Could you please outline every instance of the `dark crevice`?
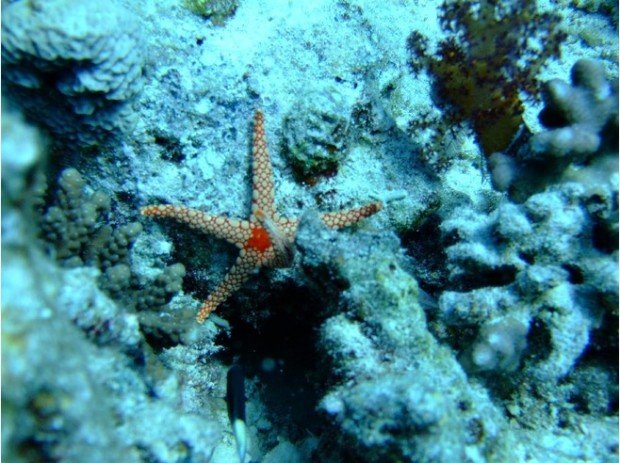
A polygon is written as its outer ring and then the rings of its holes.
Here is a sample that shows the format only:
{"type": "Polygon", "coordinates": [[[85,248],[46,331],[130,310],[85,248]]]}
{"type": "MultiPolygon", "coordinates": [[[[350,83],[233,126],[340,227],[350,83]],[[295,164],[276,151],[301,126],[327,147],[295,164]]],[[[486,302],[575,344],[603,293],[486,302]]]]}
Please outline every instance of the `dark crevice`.
{"type": "Polygon", "coordinates": [[[434,214],[426,219],[417,229],[407,231],[400,235],[401,241],[407,252],[414,262],[413,268],[415,276],[421,288],[430,294],[435,295],[444,289],[448,276],[448,272],[445,264],[447,257],[444,251],[446,244],[444,243],[440,229],[441,219],[438,215],[434,214]]]}
{"type": "Polygon", "coordinates": [[[542,362],[549,358],[553,349],[551,332],[545,322],[539,319],[534,319],[530,327],[527,337],[527,348],[524,357],[528,361],[534,363],[542,362]]]}
{"type": "Polygon", "coordinates": [[[483,268],[471,269],[467,274],[460,276],[456,282],[456,290],[461,291],[469,291],[486,287],[498,287],[510,285],[515,281],[518,271],[516,267],[509,265],[503,265],[493,268],[483,268]]]}
{"type": "Polygon", "coordinates": [[[247,378],[257,382],[261,401],[267,407],[270,419],[279,432],[292,441],[306,437],[308,432],[320,434],[324,425],[316,409],[319,400],[325,392],[328,373],[317,350],[319,325],[322,320],[318,308],[322,305],[309,290],[290,283],[281,283],[266,297],[254,293],[251,300],[245,300],[247,291],[243,291],[229,302],[228,308],[223,307],[224,315],[231,324],[230,335],[219,335],[216,342],[224,348],[217,356],[226,364],[238,363],[242,365],[247,378]],[[247,307],[241,312],[237,310],[240,305],[247,307]],[[263,314],[263,318],[256,319],[256,313],[263,314]]]}
{"type": "Polygon", "coordinates": [[[567,271],[569,276],[568,281],[572,284],[576,284],[576,285],[584,283],[584,277],[583,273],[579,267],[575,265],[564,263],[566,264],[562,264],[562,268],[567,271]]]}
{"type": "Polygon", "coordinates": [[[594,248],[604,253],[609,254],[619,249],[618,232],[617,228],[605,222],[599,222],[594,225],[592,231],[592,243],[594,248]]]}

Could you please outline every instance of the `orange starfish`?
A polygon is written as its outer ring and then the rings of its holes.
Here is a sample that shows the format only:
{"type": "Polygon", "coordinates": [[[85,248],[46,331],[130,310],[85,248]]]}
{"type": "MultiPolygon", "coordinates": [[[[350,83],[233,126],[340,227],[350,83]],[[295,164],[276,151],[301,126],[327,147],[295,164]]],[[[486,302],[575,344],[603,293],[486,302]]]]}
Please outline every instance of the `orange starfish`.
{"type": "MultiPolygon", "coordinates": [[[[264,126],[264,117],[261,111],[256,111],[254,119],[253,144],[253,182],[252,211],[248,220],[236,220],[223,216],[214,216],[195,209],[171,205],[152,205],[141,208],[142,215],[160,218],[171,218],[200,231],[226,240],[240,248],[240,253],[234,265],[221,283],[202,305],[197,316],[198,323],[202,323],[211,313],[244,283],[255,269],[262,267],[285,267],[291,265],[293,258],[293,244],[299,223],[299,219],[280,218],[275,211],[273,176],[271,163],[268,152],[264,126]]],[[[358,208],[322,214],[320,219],[330,228],[339,229],[357,222],[379,211],[382,207],[382,203],[377,201],[358,208]]]]}

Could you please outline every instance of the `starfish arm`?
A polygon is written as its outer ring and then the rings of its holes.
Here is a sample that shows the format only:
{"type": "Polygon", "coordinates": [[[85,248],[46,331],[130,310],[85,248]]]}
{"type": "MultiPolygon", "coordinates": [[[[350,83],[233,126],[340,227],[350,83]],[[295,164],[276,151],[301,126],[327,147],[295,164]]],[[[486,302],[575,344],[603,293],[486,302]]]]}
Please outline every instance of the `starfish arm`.
{"type": "Polygon", "coordinates": [[[207,298],[200,308],[196,319],[198,323],[203,323],[206,318],[222,303],[226,300],[246,282],[256,265],[254,261],[254,254],[250,252],[247,253],[242,251],[235,263],[223,280],[218,286],[207,298]]]}
{"type": "Polygon", "coordinates": [[[358,208],[341,211],[322,214],[321,217],[322,221],[330,228],[338,229],[346,227],[374,214],[382,209],[382,202],[374,202],[358,208]]]}
{"type": "Polygon", "coordinates": [[[253,137],[253,184],[252,215],[261,210],[268,217],[275,217],[273,175],[271,163],[267,147],[267,141],[264,126],[264,115],[259,109],[255,114],[254,120],[253,137]]]}
{"type": "Polygon", "coordinates": [[[222,216],[216,216],[208,214],[198,210],[181,206],[165,205],[152,205],[141,208],[141,215],[158,218],[170,218],[178,222],[187,224],[189,227],[225,240],[241,248],[251,235],[250,222],[243,220],[235,220],[222,216]]]}
{"type": "Polygon", "coordinates": [[[299,220],[297,219],[283,218],[279,218],[277,222],[278,226],[286,238],[292,243],[295,239],[295,238],[299,224],[299,220]]]}

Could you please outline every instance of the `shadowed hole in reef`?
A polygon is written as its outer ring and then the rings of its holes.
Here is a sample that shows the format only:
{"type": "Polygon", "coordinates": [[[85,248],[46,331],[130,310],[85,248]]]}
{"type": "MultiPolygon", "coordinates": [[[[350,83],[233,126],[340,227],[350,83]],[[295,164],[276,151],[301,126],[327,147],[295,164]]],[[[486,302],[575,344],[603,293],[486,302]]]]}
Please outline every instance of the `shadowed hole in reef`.
{"type": "Polygon", "coordinates": [[[469,291],[486,287],[499,287],[511,284],[516,280],[517,270],[514,266],[508,265],[502,265],[492,268],[484,268],[473,265],[469,273],[459,276],[455,289],[461,291],[469,291]]]}
{"type": "MultiPolygon", "coordinates": [[[[243,292],[228,302],[229,308],[224,315],[231,325],[230,335],[220,334],[215,342],[225,348],[217,355],[224,364],[230,365],[235,361],[243,366],[246,379],[256,379],[261,400],[267,409],[268,417],[278,433],[293,441],[321,432],[322,421],[315,408],[325,391],[328,372],[320,361],[320,356],[317,350],[318,325],[321,321],[318,308],[323,305],[310,291],[290,283],[272,285],[268,296],[253,295],[254,300],[245,304],[236,304],[235,299],[244,297],[243,292]],[[269,315],[254,323],[248,315],[232,309],[241,305],[248,307],[268,308],[269,315]]],[[[248,416],[248,423],[252,423],[252,417],[248,416]]]]}
{"type": "Polygon", "coordinates": [[[448,275],[447,268],[445,264],[447,258],[444,250],[446,246],[442,238],[442,234],[440,229],[441,219],[438,215],[434,214],[426,219],[419,227],[413,230],[409,230],[401,234],[401,242],[406,249],[408,254],[414,261],[414,269],[415,276],[422,289],[433,295],[438,294],[445,285],[448,275]]]}
{"type": "Polygon", "coordinates": [[[600,362],[600,363],[611,366],[615,372],[616,376],[618,375],[618,366],[620,361],[619,352],[618,319],[618,315],[615,314],[605,313],[599,327],[593,330],[590,335],[590,342],[580,358],[580,361],[600,362]]]}
{"type": "MultiPolygon", "coordinates": [[[[436,214],[432,214],[415,229],[400,234],[402,243],[408,254],[414,261],[414,274],[421,288],[432,295],[436,295],[445,289],[448,284],[448,273],[446,248],[459,242],[458,235],[454,233],[446,235],[440,230],[441,218],[436,214]]],[[[516,281],[517,269],[510,265],[502,265],[495,267],[483,267],[474,262],[468,264],[472,267],[468,273],[460,276],[458,280],[450,283],[452,290],[467,291],[485,287],[496,287],[508,285],[516,281]]]]}

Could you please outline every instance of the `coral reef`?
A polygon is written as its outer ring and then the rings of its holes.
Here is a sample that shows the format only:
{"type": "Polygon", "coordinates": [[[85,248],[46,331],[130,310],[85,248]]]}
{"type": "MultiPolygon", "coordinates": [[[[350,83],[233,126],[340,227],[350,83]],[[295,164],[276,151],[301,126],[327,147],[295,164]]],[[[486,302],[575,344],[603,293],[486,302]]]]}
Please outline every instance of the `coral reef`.
{"type": "Polygon", "coordinates": [[[370,0],[262,1],[116,0],[102,4],[72,0],[3,0],[2,244],[2,452],[7,461],[126,461],[231,463],[239,460],[226,404],[226,370],[235,363],[244,373],[247,461],[340,462],[610,462],[618,460],[618,242],[617,35],[610,1],[374,1],[370,0]],[[246,255],[272,244],[288,267],[265,270],[245,266],[249,280],[200,326],[195,320],[197,308],[234,264],[237,244],[246,255]],[[383,204],[382,212],[337,233],[324,225],[343,225],[347,215],[317,212],[348,210],[366,198],[383,204]],[[259,170],[259,188],[251,188],[251,151],[265,155],[265,138],[282,141],[259,170]],[[182,223],[144,220],[140,207],[149,204],[184,204],[186,208],[152,207],[151,212],[173,211],[182,223]],[[233,245],[195,230],[197,216],[228,229],[233,245]],[[261,107],[269,121],[253,138],[246,122],[261,107]],[[241,240],[239,229],[257,230],[241,240]]]}
{"type": "Polygon", "coordinates": [[[56,0],[48,1],[32,0],[7,3],[4,7],[2,22],[2,60],[4,73],[3,91],[22,107],[31,118],[56,134],[82,144],[94,144],[109,132],[128,128],[131,124],[131,110],[127,104],[140,89],[143,62],[139,31],[134,17],[115,0],[105,4],[70,0],[56,0]]]}
{"type": "Polygon", "coordinates": [[[417,301],[418,288],[416,282],[401,268],[402,260],[395,237],[368,233],[359,234],[357,239],[337,240],[330,238],[331,246],[314,246],[317,234],[327,239],[326,233],[308,220],[297,242],[303,251],[303,267],[314,280],[327,269],[337,273],[320,281],[341,282],[351,285],[340,298],[347,311],[327,319],[322,326],[320,344],[332,362],[342,381],[334,386],[322,400],[321,407],[344,433],[345,438],[355,441],[353,448],[364,448],[364,461],[383,461],[391,459],[403,459],[407,461],[448,461],[461,453],[466,442],[475,447],[479,432],[488,432],[487,449],[475,449],[484,453],[498,451],[501,417],[489,408],[490,403],[475,392],[462,396],[461,388],[450,386],[466,380],[462,370],[446,350],[435,342],[426,329],[425,315],[417,301]],[[459,415],[459,402],[470,410],[459,415]]]}
{"type": "Polygon", "coordinates": [[[322,399],[321,407],[343,432],[345,441],[352,440],[363,461],[384,461],[394,459],[406,461],[452,461],[463,458],[466,446],[479,458],[508,458],[509,436],[505,434],[505,422],[482,388],[465,386],[467,377],[452,354],[435,340],[426,328],[426,318],[418,300],[419,289],[415,280],[405,270],[407,262],[400,250],[396,236],[383,233],[358,232],[354,237],[338,238],[323,229],[310,217],[302,226],[297,243],[303,254],[302,266],[309,277],[329,284],[323,291],[328,295],[341,292],[336,288],[348,286],[339,299],[344,312],[329,317],[322,325],[319,344],[331,361],[340,379],[322,399]],[[319,277],[328,270],[332,272],[329,278],[319,277]],[[322,237],[321,243],[331,244],[318,246],[316,236],[322,237]]]}
{"type": "Polygon", "coordinates": [[[466,353],[461,361],[468,370],[491,371],[513,371],[517,369],[522,354],[526,346],[526,337],[529,327],[514,318],[507,317],[498,321],[485,323],[480,330],[477,341],[471,346],[470,352],[466,353]]]}
{"type": "Polygon", "coordinates": [[[218,442],[219,429],[213,422],[198,415],[180,411],[178,405],[180,392],[173,375],[159,381],[170,385],[161,389],[156,398],[152,397],[151,386],[134,367],[131,359],[143,341],[130,315],[120,313],[112,301],[96,289],[94,281],[75,274],[75,270],[60,270],[42,254],[35,251],[27,244],[5,243],[3,255],[3,383],[12,385],[3,389],[3,455],[14,462],[56,459],[66,461],[104,462],[109,460],[135,462],[150,458],[162,461],[182,461],[190,456],[203,460],[207,459],[218,442]],[[86,338],[80,329],[70,322],[70,317],[77,317],[81,329],[89,328],[91,335],[109,347],[98,347],[86,338]],[[114,314],[108,320],[89,321],[89,316],[108,313],[114,314]],[[119,348],[132,354],[123,354],[119,348]]]}
{"type": "Polygon", "coordinates": [[[76,169],[69,168],[62,171],[58,179],[58,188],[53,205],[42,211],[41,228],[44,239],[53,245],[56,257],[67,267],[74,267],[86,265],[98,267],[105,274],[110,268],[116,268],[115,272],[118,273],[118,265],[129,266],[129,252],[137,236],[142,230],[142,224],[135,222],[116,227],[102,223],[111,207],[110,198],[101,191],[88,192],[86,181],[76,169]]]}
{"type": "Polygon", "coordinates": [[[58,190],[56,196],[56,205],[50,207],[44,211],[41,222],[42,232],[46,240],[53,244],[56,250],[56,257],[70,267],[80,266],[86,263],[95,264],[93,260],[101,253],[97,248],[91,249],[94,243],[94,237],[99,227],[104,212],[110,211],[110,198],[104,192],[96,192],[89,194],[85,191],[86,183],[80,173],[75,169],[65,169],[60,175],[58,181],[58,190]]]}
{"type": "Polygon", "coordinates": [[[536,134],[531,139],[532,156],[565,157],[569,156],[578,160],[597,151],[601,146],[603,137],[612,133],[617,133],[618,125],[618,99],[617,82],[613,83],[607,80],[602,64],[596,61],[583,59],[576,62],[571,69],[571,85],[559,79],[548,81],[543,85],[543,100],[546,106],[540,116],[542,123],[550,129],[536,134]]]}
{"type": "MultiPolygon", "coordinates": [[[[448,329],[450,342],[463,352],[463,364],[481,370],[499,360],[486,345],[484,351],[479,351],[481,342],[486,344],[493,331],[501,330],[502,343],[509,342],[510,362],[502,368],[500,362],[493,371],[514,370],[520,354],[525,354],[525,360],[512,384],[518,391],[513,395],[525,394],[524,389],[533,387],[550,391],[574,371],[596,363],[618,345],[618,334],[607,330],[617,320],[618,290],[617,246],[613,249],[598,247],[596,220],[589,211],[588,205],[592,200],[589,189],[582,184],[570,182],[554,187],[533,196],[520,206],[505,202],[489,215],[462,208],[449,216],[441,225],[446,240],[457,240],[446,249],[451,282],[460,291],[444,291],[439,300],[437,316],[448,329]],[[528,348],[524,351],[524,327],[528,327],[527,340],[528,348]],[[471,344],[476,332],[478,339],[471,344]]],[[[609,197],[617,195],[617,176],[607,188],[609,197]]],[[[610,390],[605,413],[611,412],[614,391],[610,390]]],[[[555,400],[558,410],[566,406],[555,400]]],[[[612,368],[608,374],[618,375],[612,368]]]]}
{"type": "MultiPolygon", "coordinates": [[[[567,432],[558,415],[571,422],[570,440],[586,452],[598,452],[601,445],[617,445],[608,432],[616,424],[607,416],[612,413],[615,388],[607,389],[604,397],[583,386],[584,375],[600,374],[598,369],[580,369],[573,387],[566,388],[561,399],[548,396],[584,353],[593,330],[601,328],[600,321],[612,312],[611,306],[597,308],[596,290],[586,282],[576,285],[561,264],[553,267],[558,252],[566,253],[584,230],[570,229],[574,240],[562,241],[555,250],[550,249],[552,237],[567,234],[558,230],[540,230],[512,206],[498,214],[489,238],[498,233],[532,242],[542,235],[549,236],[534,257],[541,262],[523,270],[514,286],[477,289],[467,293],[445,292],[439,303],[439,319],[427,326],[417,282],[405,271],[409,266],[394,237],[384,234],[359,233],[343,240],[320,228],[310,216],[301,226],[297,243],[303,255],[302,265],[306,274],[313,282],[322,281],[321,291],[328,300],[339,293],[338,311],[322,323],[319,345],[330,360],[337,379],[321,402],[321,407],[342,432],[346,447],[364,461],[452,461],[466,458],[464,452],[476,461],[509,461],[521,459],[521,451],[541,456],[541,448],[526,443],[542,433],[549,439],[567,432]],[[460,362],[428,332],[439,330],[438,321],[459,330],[439,336],[456,343],[462,351],[460,362]],[[607,430],[601,441],[595,442],[578,430],[578,422],[595,424],[607,430]],[[491,375],[494,388],[469,380],[462,367],[491,375]],[[526,313],[537,304],[528,297],[536,292],[525,285],[537,285],[540,307],[530,327],[526,313]],[[488,394],[499,395],[516,419],[511,425],[488,394]],[[565,401],[569,397],[599,411],[600,415],[576,412],[565,401]],[[585,306],[576,306],[567,292],[594,291],[583,298],[585,306]],[[537,401],[530,398],[532,386],[544,395],[537,401]],[[499,391],[513,383],[513,394],[499,391]],[[521,365],[523,353],[529,352],[525,368],[521,365]],[[469,327],[481,326],[477,338],[469,327]],[[514,384],[504,373],[514,374],[514,384]],[[521,286],[523,293],[517,294],[515,286],[521,286]]],[[[476,273],[482,283],[488,279],[480,274],[489,264],[486,253],[497,267],[508,265],[501,260],[505,254],[524,257],[525,249],[517,246],[494,254],[495,239],[484,248],[480,240],[449,250],[456,280],[466,275],[458,270],[471,263],[466,274],[476,273]]],[[[548,206],[547,198],[537,197],[526,208],[545,228],[571,226],[567,218],[552,217],[558,206],[548,206]]],[[[595,255],[609,267],[609,289],[612,293],[616,267],[612,256],[598,255],[584,243],[569,256],[581,255],[583,262],[595,255]]],[[[472,216],[458,211],[453,220],[464,236],[480,237],[472,216]]],[[[562,458],[563,451],[573,451],[569,442],[553,449],[545,447],[544,454],[562,458]]],[[[617,333],[608,333],[612,346],[617,344],[617,333]]],[[[580,206],[574,205],[573,214],[579,215],[580,206]]],[[[596,376],[599,383],[606,377],[596,376]]]]}
{"type": "MultiPolygon", "coordinates": [[[[96,272],[85,268],[61,269],[42,252],[36,239],[31,198],[36,186],[22,180],[11,180],[25,186],[20,195],[2,196],[3,254],[2,281],[2,346],[3,358],[2,379],[4,386],[2,392],[2,457],[15,462],[48,461],[104,462],[111,461],[136,462],[148,460],[178,462],[193,458],[204,462],[210,458],[220,439],[220,429],[211,419],[180,405],[182,390],[174,370],[164,370],[158,378],[152,373],[144,375],[135,362],[158,363],[141,350],[144,340],[139,331],[135,316],[122,310],[96,287],[96,272]]],[[[23,153],[30,153],[28,167],[34,168],[45,156],[35,131],[10,113],[3,113],[3,186],[6,174],[19,175],[12,167],[22,161],[21,176],[28,176],[23,153]],[[10,141],[23,134],[29,134],[16,145],[10,141]]]]}
{"type": "Polygon", "coordinates": [[[162,329],[166,332],[177,332],[179,327],[171,327],[164,322],[157,324],[158,317],[152,317],[151,313],[162,311],[176,293],[181,291],[185,268],[181,263],[167,266],[158,274],[153,277],[144,277],[131,262],[130,253],[135,241],[142,230],[142,226],[138,221],[119,226],[106,223],[111,207],[110,199],[105,193],[98,191],[91,191],[82,175],[75,168],[66,168],[60,174],[58,180],[58,188],[53,196],[51,206],[46,207],[43,198],[37,201],[41,216],[39,221],[43,237],[51,246],[52,252],[64,267],[77,268],[88,266],[100,270],[99,286],[117,301],[122,301],[127,308],[134,308],[145,313],[140,315],[140,323],[149,331],[162,329]]]}
{"type": "Polygon", "coordinates": [[[179,263],[165,267],[162,271],[149,286],[152,286],[152,289],[143,291],[138,297],[137,309],[148,309],[157,312],[161,312],[165,305],[170,301],[171,297],[182,289],[182,280],[186,273],[183,265],[179,263]]]}

